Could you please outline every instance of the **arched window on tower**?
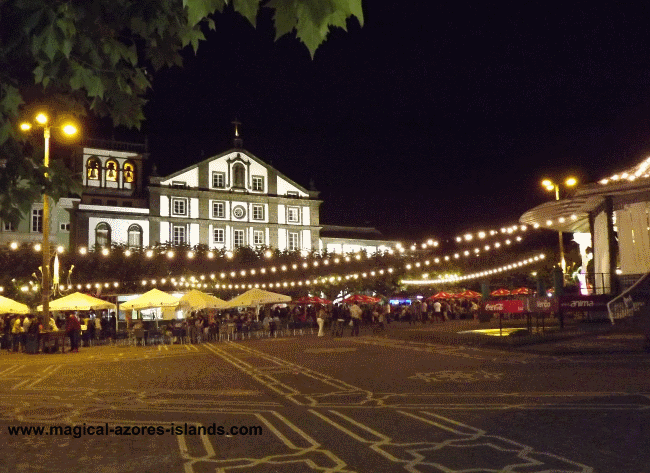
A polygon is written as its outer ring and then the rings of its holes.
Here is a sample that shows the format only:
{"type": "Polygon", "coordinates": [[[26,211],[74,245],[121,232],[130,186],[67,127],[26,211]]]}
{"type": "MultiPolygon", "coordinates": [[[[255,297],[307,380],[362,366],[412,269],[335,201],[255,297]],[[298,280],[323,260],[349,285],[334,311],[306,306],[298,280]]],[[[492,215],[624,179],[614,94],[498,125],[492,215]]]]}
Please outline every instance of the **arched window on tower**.
{"type": "Polygon", "coordinates": [[[142,239],[143,231],[141,227],[136,224],[132,224],[128,229],[128,248],[138,249],[142,248],[142,239]]]}
{"type": "Polygon", "coordinates": [[[133,163],[129,161],[128,161],[126,162],[125,162],[123,167],[124,181],[125,183],[129,183],[131,184],[135,182],[135,167],[133,163]]]}
{"type": "Polygon", "coordinates": [[[100,180],[100,172],[101,164],[100,160],[96,157],[91,157],[87,160],[86,167],[87,180],[100,180]]]}
{"type": "Polygon", "coordinates": [[[95,233],[95,245],[99,247],[109,247],[111,244],[111,229],[109,225],[105,222],[101,222],[96,226],[95,233]]]}
{"type": "Polygon", "coordinates": [[[117,161],[111,159],[106,162],[105,171],[106,181],[110,181],[115,182],[117,181],[119,167],[117,161]]]}
{"type": "Polygon", "coordinates": [[[233,176],[233,187],[246,188],[246,174],[244,165],[240,163],[235,163],[232,168],[233,176]]]}

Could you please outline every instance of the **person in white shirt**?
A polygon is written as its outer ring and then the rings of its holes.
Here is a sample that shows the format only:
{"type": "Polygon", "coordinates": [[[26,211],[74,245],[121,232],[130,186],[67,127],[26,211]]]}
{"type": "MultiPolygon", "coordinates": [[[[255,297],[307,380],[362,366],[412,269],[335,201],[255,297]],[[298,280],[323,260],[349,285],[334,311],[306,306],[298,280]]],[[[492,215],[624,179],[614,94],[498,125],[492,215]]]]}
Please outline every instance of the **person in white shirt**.
{"type": "Polygon", "coordinates": [[[434,318],[433,317],[432,320],[432,324],[434,320],[435,317],[436,318],[440,318],[441,321],[444,321],[441,311],[442,307],[441,303],[437,300],[436,300],[433,305],[434,313],[434,318]]]}
{"type": "Polygon", "coordinates": [[[361,320],[362,313],[361,309],[356,303],[349,307],[352,323],[352,331],[351,336],[359,336],[359,332],[361,320]]]}
{"type": "Polygon", "coordinates": [[[320,306],[317,315],[318,333],[317,337],[322,337],[325,335],[324,330],[324,326],[325,322],[326,314],[325,310],[323,306],[320,306]]]}

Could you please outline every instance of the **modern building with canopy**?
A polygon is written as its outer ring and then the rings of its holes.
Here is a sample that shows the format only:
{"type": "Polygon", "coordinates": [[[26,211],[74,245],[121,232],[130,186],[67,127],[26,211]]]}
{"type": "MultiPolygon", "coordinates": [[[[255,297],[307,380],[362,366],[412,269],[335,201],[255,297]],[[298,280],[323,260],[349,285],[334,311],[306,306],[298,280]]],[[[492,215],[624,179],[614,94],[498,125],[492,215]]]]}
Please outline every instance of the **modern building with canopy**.
{"type": "Polygon", "coordinates": [[[594,183],[577,187],[570,197],[545,203],[528,211],[521,216],[520,222],[538,228],[545,228],[560,232],[572,233],[574,241],[578,243],[582,257],[583,277],[592,283],[588,290],[596,294],[616,294],[632,285],[650,270],[650,158],[646,158],[635,166],[594,183]],[[593,256],[593,265],[588,262],[593,256]]]}

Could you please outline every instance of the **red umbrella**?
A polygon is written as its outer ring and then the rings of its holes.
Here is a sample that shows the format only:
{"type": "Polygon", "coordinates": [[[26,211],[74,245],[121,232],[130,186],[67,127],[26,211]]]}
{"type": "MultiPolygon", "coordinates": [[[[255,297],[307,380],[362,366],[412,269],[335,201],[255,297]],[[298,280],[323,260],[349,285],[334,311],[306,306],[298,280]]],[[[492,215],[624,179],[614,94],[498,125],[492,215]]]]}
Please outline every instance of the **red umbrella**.
{"type": "Polygon", "coordinates": [[[453,298],[453,295],[449,293],[444,292],[440,292],[428,298],[429,299],[449,299],[453,298]]]}
{"type": "Polygon", "coordinates": [[[514,290],[509,294],[514,295],[529,295],[533,293],[533,291],[532,290],[525,287],[521,287],[519,288],[514,290]]]}
{"type": "Polygon", "coordinates": [[[380,301],[381,299],[380,298],[376,298],[360,294],[355,294],[351,296],[350,296],[343,300],[343,302],[347,304],[358,303],[375,303],[380,301]]]}
{"type": "Polygon", "coordinates": [[[509,290],[502,288],[494,291],[489,295],[494,296],[507,296],[511,294],[509,290]]]}
{"type": "Polygon", "coordinates": [[[460,297],[469,299],[480,298],[482,297],[482,294],[474,291],[469,290],[463,291],[465,292],[460,293],[460,297]]]}
{"type": "Polygon", "coordinates": [[[295,300],[294,303],[301,304],[331,304],[331,301],[329,300],[314,296],[306,296],[295,300]]]}

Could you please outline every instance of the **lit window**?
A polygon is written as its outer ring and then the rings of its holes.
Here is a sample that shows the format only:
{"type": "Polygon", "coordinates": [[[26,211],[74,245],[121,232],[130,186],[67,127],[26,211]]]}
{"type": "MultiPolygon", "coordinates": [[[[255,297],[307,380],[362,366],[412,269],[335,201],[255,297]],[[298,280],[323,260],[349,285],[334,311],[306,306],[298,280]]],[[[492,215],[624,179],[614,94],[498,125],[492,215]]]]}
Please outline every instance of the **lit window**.
{"type": "Polygon", "coordinates": [[[288,250],[291,251],[295,251],[299,249],[299,234],[294,232],[289,232],[288,235],[288,250]]]}
{"type": "Polygon", "coordinates": [[[298,223],[299,221],[299,208],[297,207],[288,207],[287,221],[291,223],[298,223]]]}
{"type": "Polygon", "coordinates": [[[42,225],[43,213],[43,209],[32,209],[31,232],[36,233],[42,233],[43,231],[42,225]]]}
{"type": "Polygon", "coordinates": [[[87,160],[87,179],[92,180],[99,180],[100,176],[99,173],[101,166],[99,159],[95,157],[92,157],[87,160]]]}
{"type": "Polygon", "coordinates": [[[214,243],[225,243],[225,234],[224,229],[220,228],[215,228],[213,233],[214,243]]]}
{"type": "Polygon", "coordinates": [[[106,181],[113,181],[113,182],[117,181],[117,175],[118,165],[117,161],[113,160],[110,160],[106,162],[106,181]]]}
{"type": "Polygon", "coordinates": [[[186,216],[187,214],[187,203],[186,199],[173,198],[172,201],[172,214],[175,215],[186,216]]]}
{"type": "Polygon", "coordinates": [[[213,202],[213,207],[212,205],[213,213],[213,218],[225,218],[225,202],[213,202]]]}
{"type": "Polygon", "coordinates": [[[101,222],[96,226],[95,233],[95,242],[96,246],[107,247],[111,245],[111,230],[109,225],[105,222],[101,222]]]}
{"type": "Polygon", "coordinates": [[[254,230],[253,235],[254,245],[263,245],[265,244],[264,231],[260,230],[254,230]]]}
{"type": "Polygon", "coordinates": [[[253,176],[252,179],[252,190],[254,191],[263,192],[264,190],[264,178],[261,176],[253,176]]]}
{"type": "Polygon", "coordinates": [[[186,226],[173,226],[172,239],[173,245],[178,246],[186,244],[186,226]]]}
{"type": "Polygon", "coordinates": [[[245,234],[244,230],[234,230],[234,247],[238,248],[244,246],[244,238],[245,234]]]}
{"type": "Polygon", "coordinates": [[[142,247],[142,236],[143,232],[141,227],[136,224],[132,224],[128,229],[128,247],[136,249],[142,247]]]}
{"type": "Polygon", "coordinates": [[[256,220],[263,220],[264,218],[264,206],[262,205],[253,205],[252,208],[253,219],[256,220]]]}
{"type": "Polygon", "coordinates": [[[212,187],[215,188],[225,188],[225,174],[222,172],[214,172],[213,175],[213,180],[212,187]]]}
{"type": "Polygon", "coordinates": [[[124,182],[129,183],[133,183],[135,180],[135,168],[134,164],[130,162],[126,162],[124,165],[123,169],[124,177],[124,182]]]}

